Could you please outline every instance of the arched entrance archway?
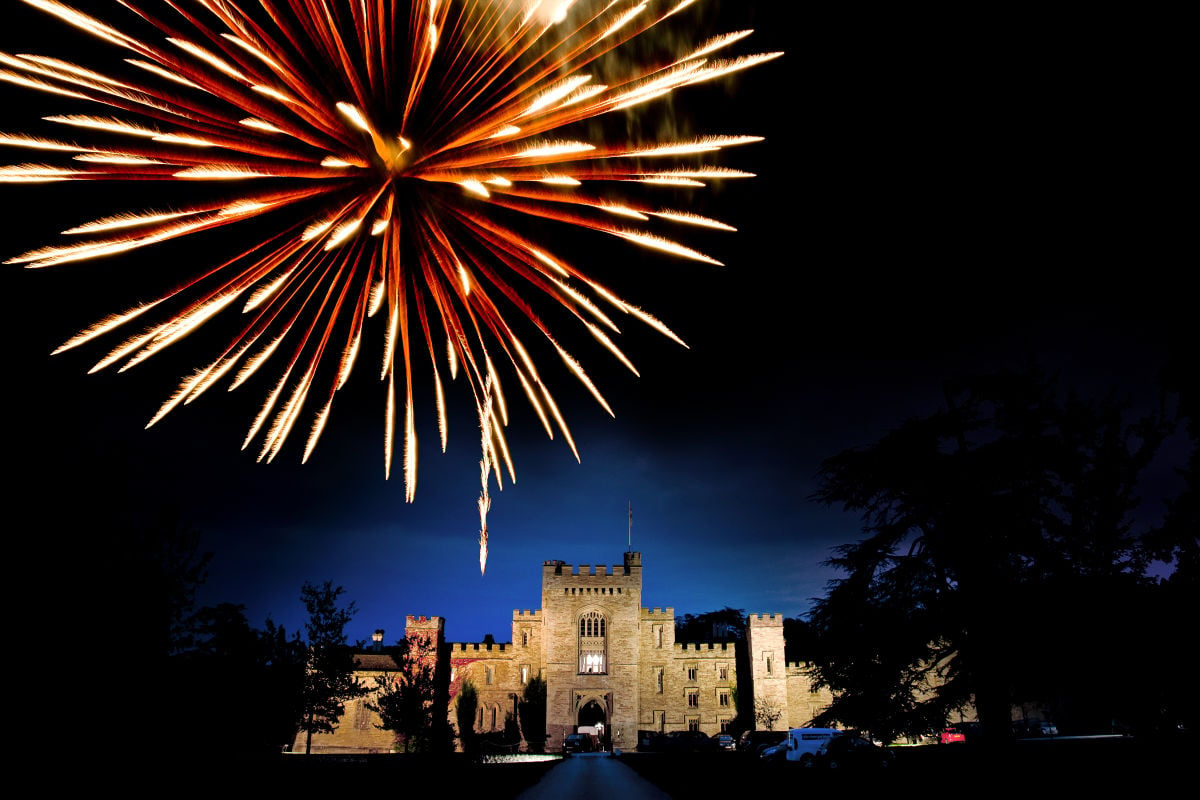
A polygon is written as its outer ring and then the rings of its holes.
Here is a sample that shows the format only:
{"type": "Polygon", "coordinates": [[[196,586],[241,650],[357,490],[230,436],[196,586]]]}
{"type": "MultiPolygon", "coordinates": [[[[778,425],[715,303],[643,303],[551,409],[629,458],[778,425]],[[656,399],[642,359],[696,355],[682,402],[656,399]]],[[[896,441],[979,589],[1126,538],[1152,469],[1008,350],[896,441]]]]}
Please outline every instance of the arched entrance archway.
{"type": "Polygon", "coordinates": [[[602,746],[607,747],[610,735],[606,710],[604,704],[596,699],[590,699],[579,708],[577,723],[580,726],[591,726],[597,729],[602,746]]]}

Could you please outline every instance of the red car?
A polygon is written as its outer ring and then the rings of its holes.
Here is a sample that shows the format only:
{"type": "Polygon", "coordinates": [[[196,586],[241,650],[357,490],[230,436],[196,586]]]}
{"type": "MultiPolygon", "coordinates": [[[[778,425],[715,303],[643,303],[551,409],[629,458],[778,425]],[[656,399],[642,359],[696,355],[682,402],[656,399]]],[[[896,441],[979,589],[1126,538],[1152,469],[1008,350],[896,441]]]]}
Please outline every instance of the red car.
{"type": "Polygon", "coordinates": [[[965,733],[957,728],[952,726],[945,729],[940,733],[939,739],[939,743],[944,744],[960,742],[966,742],[966,737],[965,733]]]}

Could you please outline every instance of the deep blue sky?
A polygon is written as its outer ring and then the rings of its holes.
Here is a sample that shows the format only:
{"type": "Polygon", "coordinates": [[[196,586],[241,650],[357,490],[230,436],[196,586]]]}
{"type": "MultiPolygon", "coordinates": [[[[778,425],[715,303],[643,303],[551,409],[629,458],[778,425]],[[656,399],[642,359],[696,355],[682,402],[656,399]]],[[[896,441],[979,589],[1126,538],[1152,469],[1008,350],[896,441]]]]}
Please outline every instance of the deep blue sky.
{"type": "MultiPolygon", "coordinates": [[[[945,376],[1037,361],[1086,389],[1150,395],[1170,337],[1189,306],[1171,277],[1176,264],[1157,232],[1172,222],[1139,201],[1137,172],[1096,161],[1121,145],[1103,94],[1104,72],[1082,73],[1069,95],[1058,95],[1070,61],[1057,46],[1030,36],[1019,60],[974,26],[943,39],[912,19],[857,18],[846,12],[809,12],[783,20],[780,2],[725,3],[722,30],[758,29],[740,53],[783,49],[787,55],[714,88],[678,95],[673,109],[705,132],[763,134],[766,142],[725,151],[719,163],[759,174],[702,198],[703,211],[735,225],[740,232],[688,239],[726,264],[723,268],[680,262],[582,236],[557,240],[582,264],[594,262],[627,297],[670,324],[691,346],[686,350],[648,332],[630,330],[623,341],[643,376],[637,379],[592,350],[579,353],[617,413],[613,420],[567,375],[550,373],[582,458],[578,465],[562,441],[549,441],[513,392],[510,438],[519,481],[493,493],[488,574],[477,563],[478,433],[466,408],[450,419],[450,452],[439,454],[428,401],[419,419],[422,447],[416,503],[405,504],[398,474],[382,479],[382,389],[361,365],[310,463],[300,466],[298,439],[269,466],[238,450],[258,396],[209,395],[146,432],[143,425],[191,365],[185,346],[127,374],[84,374],[104,348],[49,358],[50,349],[95,319],[141,298],[139,281],[185,260],[215,261],[226,254],[219,239],[140,257],[38,271],[4,267],[5,410],[11,433],[9,461],[23,478],[8,484],[41,568],[73,557],[75,537],[121,537],[120,529],[56,530],[58,516],[101,485],[116,492],[122,512],[141,520],[173,507],[215,556],[200,601],[243,603],[253,625],[269,617],[291,631],[303,624],[302,583],[333,580],[359,608],[349,636],[363,640],[377,627],[398,638],[406,614],[443,614],[452,641],[508,640],[511,610],[538,607],[542,561],[616,565],[627,546],[627,503],[633,507],[632,546],[644,554],[644,604],[689,613],[725,607],[800,616],[834,574],[820,566],[832,547],[857,536],[858,518],[808,501],[821,460],[849,447],[869,444],[905,418],[937,409],[945,376]]],[[[3,232],[5,257],[54,241],[56,231],[115,210],[106,188],[64,184],[0,191],[17,215],[3,232]]],[[[63,105],[1,84],[7,131],[63,105]]],[[[4,31],[0,48],[14,52],[56,25],[23,12],[4,31]]],[[[8,149],[0,164],[27,158],[8,149]]]]}

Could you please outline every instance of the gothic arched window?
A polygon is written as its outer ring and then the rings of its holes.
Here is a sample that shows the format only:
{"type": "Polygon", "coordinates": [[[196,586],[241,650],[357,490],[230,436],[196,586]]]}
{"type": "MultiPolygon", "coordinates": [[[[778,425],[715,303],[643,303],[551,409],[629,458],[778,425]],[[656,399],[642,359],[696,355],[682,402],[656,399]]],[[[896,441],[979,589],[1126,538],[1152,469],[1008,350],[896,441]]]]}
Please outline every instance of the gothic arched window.
{"type": "Polygon", "coordinates": [[[580,617],[579,633],[579,673],[607,673],[606,621],[603,615],[598,612],[588,612],[580,617]]]}

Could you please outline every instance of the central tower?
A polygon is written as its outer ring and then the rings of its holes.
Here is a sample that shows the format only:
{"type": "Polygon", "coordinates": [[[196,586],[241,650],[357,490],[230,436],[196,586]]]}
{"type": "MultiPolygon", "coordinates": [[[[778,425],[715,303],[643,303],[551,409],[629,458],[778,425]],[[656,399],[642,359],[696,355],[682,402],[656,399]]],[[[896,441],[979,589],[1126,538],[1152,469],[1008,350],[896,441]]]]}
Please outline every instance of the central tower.
{"type": "Polygon", "coordinates": [[[543,662],[547,687],[547,722],[548,746],[555,746],[580,725],[602,724],[602,738],[616,748],[632,748],[636,745],[639,662],[639,631],[642,590],[641,553],[626,552],[623,564],[611,567],[582,565],[572,566],[560,561],[544,561],[541,604],[545,627],[543,662]]]}

